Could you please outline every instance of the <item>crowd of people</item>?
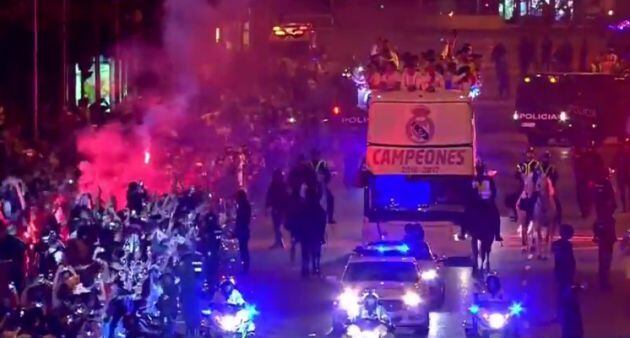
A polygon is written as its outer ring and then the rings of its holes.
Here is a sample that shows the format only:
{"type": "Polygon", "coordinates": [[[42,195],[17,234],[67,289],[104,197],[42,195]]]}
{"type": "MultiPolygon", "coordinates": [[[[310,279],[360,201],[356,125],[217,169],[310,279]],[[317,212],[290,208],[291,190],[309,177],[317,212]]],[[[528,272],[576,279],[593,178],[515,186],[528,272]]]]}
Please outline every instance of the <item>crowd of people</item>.
{"type": "Polygon", "coordinates": [[[45,135],[46,140],[29,146],[23,139],[17,123],[8,123],[2,118],[2,177],[9,177],[2,183],[0,231],[0,263],[9,272],[0,278],[1,309],[0,330],[3,334],[38,337],[87,336],[139,336],[151,330],[174,334],[176,317],[182,319],[189,331],[199,331],[201,324],[198,296],[216,290],[222,274],[248,273],[250,266],[249,243],[251,223],[256,212],[268,209],[271,213],[276,235],[273,248],[284,246],[283,229],[291,234],[291,258],[295,257],[296,247],[301,248],[303,275],[319,274],[321,251],[328,223],[334,223],[334,197],[328,185],[333,174],[317,148],[327,141],[317,131],[321,116],[330,107],[319,98],[332,96],[327,92],[331,78],[321,63],[305,59],[280,60],[258,88],[225,88],[204,92],[194,99],[205,104],[190,107],[189,115],[200,117],[183,126],[204,135],[203,146],[197,147],[192,133],[180,132],[174,139],[160,140],[163,148],[145,156],[145,162],[163,159],[165,168],[174,172],[171,191],[163,194],[148,190],[141,181],[129,182],[126,202],[82,192],[78,164],[85,159],[77,152],[75,132],[87,129],[98,130],[109,123],[119,123],[129,131],[142,124],[148,113],[143,111],[141,98],[128,98],[129,102],[110,107],[81,105],[78,109],[65,112],[58,122],[64,126],[65,133],[45,135]],[[299,154],[312,151],[309,159],[299,154]]]}
{"type": "Polygon", "coordinates": [[[205,192],[192,189],[159,197],[151,197],[141,183],[131,182],[127,194],[126,208],[116,211],[112,205],[86,194],[82,194],[68,205],[69,210],[42,209],[23,204],[36,190],[21,190],[24,183],[14,177],[3,181],[4,211],[5,219],[1,221],[0,252],[4,268],[12,273],[4,274],[1,284],[3,317],[0,322],[3,334],[34,337],[97,336],[103,331],[103,336],[112,337],[147,329],[147,325],[158,325],[164,332],[172,332],[179,303],[188,329],[198,331],[200,324],[198,298],[185,297],[191,293],[202,296],[203,281],[215,286],[219,277],[219,261],[230,245],[227,233],[233,233],[239,244],[243,260],[247,262],[246,246],[250,216],[247,212],[250,204],[242,191],[238,194],[235,205],[230,206],[228,202],[211,200],[205,192]],[[232,218],[234,226],[228,230],[221,227],[232,218]],[[43,215],[34,218],[29,215],[34,209],[43,215]],[[153,323],[147,323],[152,317],[159,318],[153,323]]]}
{"type": "MultiPolygon", "coordinates": [[[[289,247],[292,261],[300,248],[302,276],[320,275],[322,247],[326,241],[328,224],[335,224],[335,198],[330,187],[333,171],[318,149],[331,149],[329,141],[319,133],[320,123],[330,107],[330,92],[335,76],[327,71],[323,55],[316,63],[309,58],[280,60],[266,80],[268,87],[224,89],[194,100],[207,103],[192,115],[204,131],[203,156],[179,145],[191,140],[173,140],[172,166],[183,162],[187,167],[177,168],[172,191],[163,195],[148,191],[140,181],[129,182],[126,201],[121,203],[81,192],[78,185],[80,156],[73,147],[76,142],[71,132],[49,136],[54,147],[42,142],[30,148],[21,140],[19,126],[7,124],[0,109],[2,144],[0,150],[1,176],[6,178],[0,188],[0,264],[8,273],[0,275],[0,333],[35,337],[90,336],[102,331],[104,336],[135,336],[139,330],[155,330],[172,334],[175,330],[175,319],[182,318],[190,332],[201,330],[199,295],[215,290],[223,273],[249,272],[250,266],[249,239],[256,209],[269,211],[275,236],[271,249],[289,247]],[[290,233],[290,243],[284,242],[283,229],[290,233]]],[[[455,50],[455,34],[440,53],[430,49],[418,55],[397,52],[386,39],[379,39],[372,50],[365,70],[369,88],[382,90],[435,91],[443,89],[457,89],[469,92],[479,83],[480,58],[468,43],[455,50]]],[[[102,125],[114,120],[132,127],[142,122],[142,112],[123,113],[132,103],[109,108],[99,103],[89,107],[82,103],[78,113],[69,111],[61,116],[59,122],[70,132],[93,124],[102,125]]],[[[479,206],[490,206],[492,227],[486,235],[501,240],[494,182],[480,162],[474,184],[479,193],[479,206]]],[[[601,246],[602,284],[606,283],[606,271],[611,214],[597,203],[598,222],[594,228],[601,246]]],[[[538,165],[529,157],[519,170],[542,170],[549,174],[554,170],[547,157],[538,165]]],[[[618,177],[623,184],[623,208],[629,179],[618,177]]],[[[505,54],[499,51],[491,57],[498,64],[505,54]]],[[[627,166],[624,155],[620,155],[618,164],[627,166]]],[[[608,191],[602,177],[601,190],[608,191]]],[[[545,51],[542,62],[550,62],[545,51]]]]}
{"type": "Polygon", "coordinates": [[[443,89],[457,89],[468,93],[474,85],[478,83],[480,67],[481,55],[474,53],[471,44],[463,44],[461,48],[454,50],[457,33],[453,33],[452,40],[446,43],[442,51],[437,52],[433,49],[429,49],[419,55],[408,52],[400,53],[390,44],[389,40],[380,38],[373,47],[370,54],[370,60],[366,67],[366,78],[370,88],[384,90],[405,90],[412,91],[416,90],[431,91],[443,89]]]}

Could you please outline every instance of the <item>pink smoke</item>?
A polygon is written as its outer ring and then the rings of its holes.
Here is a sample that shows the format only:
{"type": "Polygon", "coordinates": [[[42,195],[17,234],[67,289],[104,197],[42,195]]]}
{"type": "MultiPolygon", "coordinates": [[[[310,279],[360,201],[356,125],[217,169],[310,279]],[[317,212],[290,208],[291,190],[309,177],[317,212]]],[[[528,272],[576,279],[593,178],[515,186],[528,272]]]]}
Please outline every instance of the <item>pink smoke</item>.
{"type": "Polygon", "coordinates": [[[219,46],[213,44],[214,29],[221,18],[232,12],[245,8],[246,1],[234,0],[227,6],[218,9],[210,6],[206,0],[166,0],[164,5],[163,48],[157,51],[154,47],[143,47],[140,41],[120,45],[124,55],[133,55],[137,61],[131,77],[147,73],[156,74],[158,78],[153,88],[142,92],[142,98],[128,99],[136,114],[142,114],[142,125],[122,125],[118,123],[109,124],[97,129],[82,130],[77,139],[77,150],[84,159],[79,166],[81,173],[79,185],[82,192],[88,192],[96,196],[100,190],[103,201],[115,196],[119,208],[123,207],[129,182],[142,181],[152,194],[168,192],[176,184],[184,186],[206,184],[210,175],[210,152],[222,145],[214,138],[215,128],[203,126],[195,104],[198,94],[205,94],[208,82],[221,83],[222,75],[225,71],[228,53],[219,46]]]}
{"type": "Polygon", "coordinates": [[[159,161],[153,157],[151,146],[148,142],[148,138],[136,129],[126,128],[119,123],[105,125],[97,131],[84,131],[78,136],[77,147],[79,152],[86,159],[79,164],[79,168],[82,174],[78,181],[81,192],[88,192],[95,196],[100,193],[103,200],[107,201],[114,197],[118,203],[119,208],[126,199],[126,192],[129,182],[136,181],[142,181],[151,192],[164,193],[169,191],[171,182],[168,171],[159,165],[159,161]]]}

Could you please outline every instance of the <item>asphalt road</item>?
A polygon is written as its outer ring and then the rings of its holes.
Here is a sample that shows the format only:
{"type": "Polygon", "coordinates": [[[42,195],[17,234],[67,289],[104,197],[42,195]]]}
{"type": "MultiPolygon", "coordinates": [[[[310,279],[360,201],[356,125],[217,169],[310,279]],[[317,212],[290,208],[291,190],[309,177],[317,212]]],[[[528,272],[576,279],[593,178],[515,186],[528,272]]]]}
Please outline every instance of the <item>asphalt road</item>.
{"type": "MultiPolygon", "coordinates": [[[[299,263],[291,264],[288,250],[268,250],[272,240],[270,219],[259,213],[254,221],[252,242],[252,270],[248,276],[236,276],[248,300],[256,304],[260,312],[257,322],[259,337],[322,337],[330,328],[331,303],[337,294],[337,286],[325,278],[302,279],[299,275],[299,263]]],[[[620,254],[617,249],[614,264],[614,288],[612,292],[601,292],[596,285],[597,251],[590,239],[589,220],[583,220],[578,217],[569,148],[550,148],[561,175],[559,190],[567,221],[576,226],[575,250],[578,261],[578,279],[586,287],[581,299],[586,337],[630,337],[630,282],[622,276],[622,263],[620,254]]],[[[506,298],[522,300],[526,310],[523,320],[525,327],[523,334],[527,337],[560,337],[559,326],[554,319],[556,313],[554,284],[552,277],[552,261],[531,260],[521,254],[514,224],[504,218],[503,233],[506,240],[504,247],[495,243],[492,256],[493,267],[502,279],[506,298]]],[[[491,168],[499,172],[497,179],[500,197],[516,188],[512,176],[514,167],[526,146],[525,137],[516,133],[511,121],[512,106],[491,102],[476,104],[479,153],[491,168]]],[[[350,252],[361,241],[364,230],[362,212],[362,192],[355,189],[346,189],[337,184],[337,224],[328,228],[328,242],[324,249],[323,276],[339,276],[350,252]]],[[[428,337],[442,337],[455,338],[464,336],[462,325],[475,288],[470,268],[443,268],[442,272],[446,279],[446,301],[442,308],[431,314],[431,323],[428,337]]],[[[452,234],[457,230],[446,224],[426,224],[428,242],[436,253],[449,256],[469,253],[469,242],[454,242],[452,234]]],[[[386,225],[391,237],[396,237],[398,225],[386,225]]],[[[617,215],[623,225],[628,217],[617,215]]]]}

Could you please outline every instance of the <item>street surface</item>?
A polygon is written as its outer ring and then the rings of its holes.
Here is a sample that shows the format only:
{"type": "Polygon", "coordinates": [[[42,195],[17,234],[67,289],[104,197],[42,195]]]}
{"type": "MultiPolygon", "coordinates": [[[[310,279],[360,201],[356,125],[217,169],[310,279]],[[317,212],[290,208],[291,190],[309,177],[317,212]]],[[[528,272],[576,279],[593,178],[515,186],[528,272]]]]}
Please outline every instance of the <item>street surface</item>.
{"type": "MultiPolygon", "coordinates": [[[[252,269],[248,276],[236,277],[248,301],[256,304],[260,312],[256,322],[260,337],[323,337],[330,327],[331,307],[338,290],[334,283],[324,278],[302,279],[299,274],[299,250],[295,264],[291,265],[288,250],[269,250],[272,240],[272,227],[269,219],[259,211],[252,225],[252,269]]],[[[591,240],[590,226],[593,220],[581,220],[577,208],[569,148],[550,148],[560,173],[559,190],[566,221],[577,228],[574,243],[578,269],[577,280],[585,286],[582,296],[582,312],[586,337],[630,337],[630,283],[623,277],[620,252],[616,248],[614,264],[613,292],[601,292],[596,284],[597,251],[591,240]]],[[[492,267],[501,277],[506,298],[523,300],[526,311],[524,317],[526,337],[548,338],[560,336],[559,325],[554,319],[556,314],[555,293],[552,271],[553,261],[528,260],[521,252],[515,224],[504,217],[502,231],[506,240],[503,246],[495,242],[491,259],[492,267]]],[[[508,215],[503,205],[504,195],[512,192],[516,185],[513,175],[515,164],[519,161],[526,146],[525,137],[517,133],[511,121],[512,106],[507,103],[481,102],[476,104],[478,148],[480,155],[491,169],[498,171],[497,184],[499,191],[498,201],[503,215],[508,215]]],[[[350,252],[361,242],[363,228],[362,205],[362,190],[341,188],[340,178],[335,178],[338,224],[328,227],[328,242],[324,248],[322,272],[324,276],[339,276],[350,252]]],[[[443,268],[441,273],[446,277],[446,302],[439,310],[431,314],[431,323],[428,337],[464,337],[462,324],[475,287],[470,268],[443,268]]],[[[470,253],[469,242],[457,242],[452,238],[457,229],[445,224],[426,224],[427,240],[434,252],[441,256],[456,256],[470,253]]],[[[400,225],[384,225],[391,238],[400,230],[400,225]]],[[[625,229],[627,215],[617,215],[619,229],[625,229]]]]}

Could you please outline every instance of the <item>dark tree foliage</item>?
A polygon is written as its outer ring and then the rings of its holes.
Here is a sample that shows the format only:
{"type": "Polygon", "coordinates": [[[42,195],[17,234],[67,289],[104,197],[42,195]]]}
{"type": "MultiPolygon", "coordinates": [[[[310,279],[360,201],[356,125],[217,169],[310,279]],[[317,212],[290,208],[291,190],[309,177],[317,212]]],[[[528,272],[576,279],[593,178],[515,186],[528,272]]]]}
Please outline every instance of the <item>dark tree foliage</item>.
{"type": "MultiPolygon", "coordinates": [[[[162,0],[66,0],[67,8],[66,16],[67,28],[68,64],[78,63],[81,70],[87,71],[91,66],[92,61],[98,55],[112,56],[116,45],[137,37],[148,43],[160,44],[161,18],[162,0]]],[[[29,127],[32,109],[33,41],[33,0],[0,0],[0,105],[4,106],[10,120],[29,127]]],[[[39,0],[39,48],[40,108],[43,121],[55,118],[61,106],[62,56],[63,0],[39,0]]]]}

